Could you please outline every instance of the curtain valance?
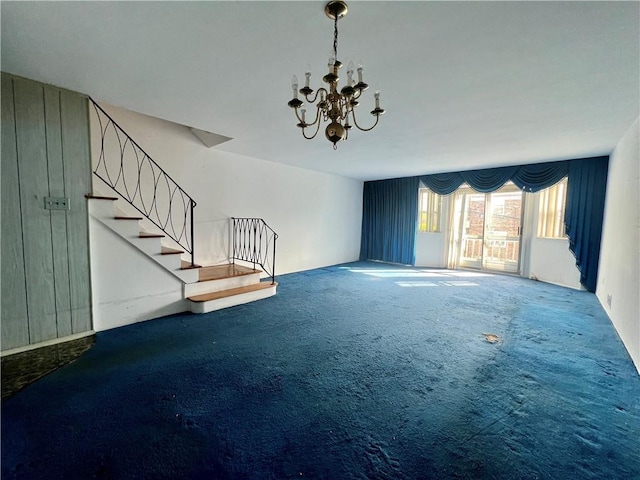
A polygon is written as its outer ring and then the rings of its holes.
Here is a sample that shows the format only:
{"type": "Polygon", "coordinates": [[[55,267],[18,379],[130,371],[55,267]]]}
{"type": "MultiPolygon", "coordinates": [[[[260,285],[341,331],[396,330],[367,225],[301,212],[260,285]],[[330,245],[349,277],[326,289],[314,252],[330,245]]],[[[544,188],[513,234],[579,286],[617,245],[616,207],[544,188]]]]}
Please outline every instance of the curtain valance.
{"type": "Polygon", "coordinates": [[[538,164],[504,167],[420,176],[419,180],[432,191],[441,195],[447,195],[452,193],[465,183],[478,192],[487,193],[497,190],[510,180],[519,188],[528,192],[536,192],[555,184],[568,174],[568,161],[559,161],[538,164]]]}

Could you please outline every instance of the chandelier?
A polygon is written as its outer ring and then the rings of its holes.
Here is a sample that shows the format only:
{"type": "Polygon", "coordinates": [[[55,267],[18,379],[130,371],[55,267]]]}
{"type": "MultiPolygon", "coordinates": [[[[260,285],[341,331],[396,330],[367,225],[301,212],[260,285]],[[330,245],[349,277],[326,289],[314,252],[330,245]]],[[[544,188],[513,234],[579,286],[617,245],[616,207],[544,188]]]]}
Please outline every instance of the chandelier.
{"type": "Polygon", "coordinates": [[[328,63],[328,72],[322,79],[328,86],[319,88],[315,93],[310,87],[311,71],[305,71],[305,86],[299,90],[297,78],[294,74],[292,79],[293,99],[287,103],[294,111],[298,121],[297,127],[301,129],[304,138],[313,140],[319,131],[320,123],[329,122],[325,130],[326,138],[333,143],[333,148],[337,150],[337,143],[342,140],[347,140],[349,131],[354,125],[361,131],[370,131],[377,125],[380,117],[386,111],[379,106],[380,93],[376,91],[374,95],[375,107],[370,113],[375,117],[375,123],[370,127],[364,128],[359,125],[356,118],[356,108],[359,104],[358,100],[362,94],[369,86],[363,82],[363,68],[360,63],[357,67],[358,82],[354,80],[354,65],[351,61],[347,68],[347,82],[339,91],[338,86],[339,79],[338,73],[343,64],[337,59],[338,29],[338,19],[344,17],[349,9],[343,0],[332,0],[325,7],[325,12],[328,17],[334,20],[334,29],[333,50],[328,63]],[[316,104],[316,111],[315,118],[311,123],[307,122],[305,103],[297,97],[299,92],[309,104],[316,104]],[[313,130],[315,126],[315,132],[309,136],[307,129],[313,130]]]}

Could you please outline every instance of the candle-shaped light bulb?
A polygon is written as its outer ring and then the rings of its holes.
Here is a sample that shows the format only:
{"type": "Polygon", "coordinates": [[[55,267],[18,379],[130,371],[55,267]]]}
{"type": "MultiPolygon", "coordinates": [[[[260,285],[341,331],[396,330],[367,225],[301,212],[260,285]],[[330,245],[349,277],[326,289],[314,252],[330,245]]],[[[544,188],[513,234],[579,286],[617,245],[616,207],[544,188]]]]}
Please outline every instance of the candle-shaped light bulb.
{"type": "Polygon", "coordinates": [[[305,73],[305,87],[307,87],[308,88],[310,84],[311,73],[311,69],[310,65],[307,65],[307,69],[305,73]]]}
{"type": "Polygon", "coordinates": [[[291,84],[293,92],[294,98],[295,99],[297,99],[298,89],[298,83],[297,76],[295,75],[293,75],[292,80],[292,84],[291,84]]]}
{"type": "Polygon", "coordinates": [[[328,62],[328,66],[330,70],[332,69],[336,61],[336,57],[334,52],[331,52],[328,62]]]}
{"type": "Polygon", "coordinates": [[[306,116],[306,109],[301,109],[301,117],[302,123],[306,123],[305,114],[306,116]]]}
{"type": "Polygon", "coordinates": [[[361,83],[363,82],[363,66],[362,62],[359,62],[357,68],[358,78],[358,82],[361,83]]]}
{"type": "Polygon", "coordinates": [[[379,105],[380,92],[378,91],[377,90],[374,94],[375,102],[375,108],[378,109],[380,108],[379,105]]]}
{"type": "Polygon", "coordinates": [[[354,64],[352,61],[350,61],[347,68],[347,75],[348,79],[347,80],[347,84],[348,86],[352,86],[353,82],[354,64]]]}

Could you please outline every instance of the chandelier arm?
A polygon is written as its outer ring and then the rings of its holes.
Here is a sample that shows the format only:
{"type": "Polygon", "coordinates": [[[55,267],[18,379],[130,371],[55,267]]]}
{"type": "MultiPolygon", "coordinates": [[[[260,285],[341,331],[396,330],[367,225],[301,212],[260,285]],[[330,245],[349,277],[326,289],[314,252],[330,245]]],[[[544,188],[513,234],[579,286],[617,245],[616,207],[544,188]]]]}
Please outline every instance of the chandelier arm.
{"type": "Polygon", "coordinates": [[[316,117],[314,121],[313,122],[308,124],[308,126],[312,126],[318,124],[318,129],[321,122],[320,119],[321,109],[317,108],[316,109],[316,117]]]}
{"type": "Polygon", "coordinates": [[[324,92],[325,97],[327,96],[329,92],[323,87],[319,87],[315,92],[313,99],[312,99],[308,97],[310,96],[306,95],[305,96],[306,101],[310,104],[315,104],[315,103],[318,99],[320,92],[324,92]]]}
{"type": "Polygon", "coordinates": [[[302,134],[304,138],[309,140],[315,138],[319,131],[320,123],[318,120],[315,133],[311,136],[307,136],[305,133],[305,129],[303,128],[302,130],[302,134]]]}
{"type": "Polygon", "coordinates": [[[373,129],[378,123],[380,116],[381,115],[376,115],[376,120],[372,127],[367,128],[363,128],[358,125],[356,118],[354,109],[351,109],[351,112],[354,124],[359,130],[364,131],[369,131],[373,129]]]}
{"type": "Polygon", "coordinates": [[[318,98],[319,93],[322,88],[321,88],[316,91],[314,97],[313,95],[313,99],[309,98],[309,95],[304,95],[306,101],[310,104],[314,104],[318,98]]]}
{"type": "Polygon", "coordinates": [[[299,108],[297,106],[294,110],[298,122],[306,124],[308,126],[312,126],[316,124],[316,122],[319,122],[320,110],[321,109],[317,109],[316,117],[314,121],[310,123],[303,121],[298,112],[299,108]]]}

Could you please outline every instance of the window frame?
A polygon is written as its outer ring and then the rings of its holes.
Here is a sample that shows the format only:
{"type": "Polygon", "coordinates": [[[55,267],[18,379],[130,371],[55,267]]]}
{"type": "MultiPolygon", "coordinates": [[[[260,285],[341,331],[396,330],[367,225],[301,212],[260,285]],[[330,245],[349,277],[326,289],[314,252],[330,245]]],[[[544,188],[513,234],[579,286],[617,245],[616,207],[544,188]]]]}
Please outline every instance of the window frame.
{"type": "Polygon", "coordinates": [[[425,187],[420,187],[418,194],[418,233],[442,233],[442,196],[425,187]]]}

